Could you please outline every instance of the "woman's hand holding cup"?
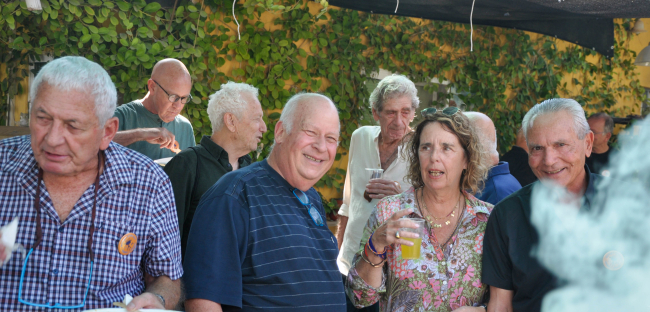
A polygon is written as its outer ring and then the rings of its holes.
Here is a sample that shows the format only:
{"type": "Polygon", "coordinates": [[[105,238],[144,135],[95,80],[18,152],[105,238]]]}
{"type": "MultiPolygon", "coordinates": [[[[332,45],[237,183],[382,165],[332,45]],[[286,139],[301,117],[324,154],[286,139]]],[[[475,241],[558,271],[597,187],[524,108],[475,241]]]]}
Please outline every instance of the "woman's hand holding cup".
{"type": "Polygon", "coordinates": [[[377,228],[372,236],[372,243],[376,250],[381,253],[388,246],[395,244],[410,246],[413,246],[414,243],[403,238],[419,238],[420,236],[416,233],[401,231],[402,228],[410,228],[415,229],[419,226],[414,222],[408,219],[401,219],[402,217],[412,213],[412,209],[406,209],[397,212],[387,221],[378,228],[377,228]]]}

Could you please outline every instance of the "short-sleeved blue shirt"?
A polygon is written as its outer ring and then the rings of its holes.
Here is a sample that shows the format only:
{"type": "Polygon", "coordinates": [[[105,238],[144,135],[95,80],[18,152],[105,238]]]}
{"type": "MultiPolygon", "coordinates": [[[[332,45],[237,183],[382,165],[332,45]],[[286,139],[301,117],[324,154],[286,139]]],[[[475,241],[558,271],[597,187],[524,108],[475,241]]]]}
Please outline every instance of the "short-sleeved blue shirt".
{"type": "Polygon", "coordinates": [[[522,186],[514,176],[510,174],[509,167],[509,163],[501,161],[495,166],[490,169],[488,173],[488,177],[486,178],[484,188],[477,198],[481,200],[495,205],[503,199],[518,190],[522,188],[522,186]]]}
{"type": "MultiPolygon", "coordinates": [[[[184,277],[187,299],[205,299],[221,304],[225,311],[238,307],[245,311],[288,311],[333,312],[346,310],[345,296],[340,274],[336,264],[337,246],[335,238],[326,226],[317,226],[310,216],[307,209],[292,193],[294,188],[264,160],[224,175],[201,199],[190,231],[184,263],[185,273],[184,277]]],[[[305,193],[324,219],[324,210],[318,193],[312,188],[305,193]]]]}

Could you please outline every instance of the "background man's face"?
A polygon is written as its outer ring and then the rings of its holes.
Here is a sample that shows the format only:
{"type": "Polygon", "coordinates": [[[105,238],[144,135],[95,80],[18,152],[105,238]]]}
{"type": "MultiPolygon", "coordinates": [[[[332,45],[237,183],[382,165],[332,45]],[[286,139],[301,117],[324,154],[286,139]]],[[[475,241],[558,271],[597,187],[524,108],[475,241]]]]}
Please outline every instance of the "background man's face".
{"type": "Polygon", "coordinates": [[[74,90],[62,92],[44,82],[36,99],[34,99],[30,121],[31,143],[35,158],[45,173],[64,176],[72,176],[89,169],[95,168],[97,161],[97,155],[102,145],[106,145],[103,139],[104,129],[99,127],[99,122],[94,109],[94,98],[87,92],[81,92],[74,90]]]}
{"type": "Polygon", "coordinates": [[[588,119],[588,123],[591,130],[594,134],[594,146],[603,146],[607,144],[611,135],[604,132],[605,124],[605,120],[601,118],[592,118],[588,119]]]}
{"type": "Polygon", "coordinates": [[[533,122],[533,127],[527,132],[527,141],[529,152],[529,164],[535,175],[541,180],[551,180],[573,192],[577,192],[581,190],[584,180],[584,171],[585,157],[590,155],[593,141],[593,134],[589,133],[583,139],[579,139],[574,128],[574,120],[568,112],[558,112],[545,114],[537,117],[533,122]]]}
{"type": "Polygon", "coordinates": [[[264,134],[267,130],[266,125],[263,119],[263,111],[259,100],[249,94],[242,94],[243,100],[247,103],[247,107],[242,114],[241,118],[237,119],[237,131],[236,136],[238,141],[245,145],[246,149],[250,151],[255,151],[264,134]]]}
{"type": "Polygon", "coordinates": [[[185,104],[182,104],[180,99],[173,103],[169,101],[167,93],[176,95],[180,97],[185,97],[190,94],[192,85],[190,79],[184,76],[181,78],[176,78],[164,77],[155,79],[161,85],[159,86],[154,83],[154,88],[153,101],[160,119],[164,122],[171,122],[182,110],[185,104]]]}

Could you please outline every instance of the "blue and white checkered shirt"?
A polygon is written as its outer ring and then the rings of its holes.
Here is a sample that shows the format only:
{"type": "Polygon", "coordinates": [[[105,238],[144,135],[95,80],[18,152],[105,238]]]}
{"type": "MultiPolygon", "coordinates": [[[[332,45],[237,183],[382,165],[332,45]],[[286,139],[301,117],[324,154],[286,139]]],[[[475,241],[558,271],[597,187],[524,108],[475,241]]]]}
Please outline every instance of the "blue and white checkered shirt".
{"type": "MultiPolygon", "coordinates": [[[[165,275],[175,280],[183,276],[177,218],[171,182],[159,166],[143,155],[111,142],[105,153],[105,169],[100,178],[97,200],[93,248],[95,260],[90,288],[85,307],[80,310],[111,307],[113,302],[122,301],[126,293],[135,296],[143,292],[145,287],[143,276],[145,272],[155,277],[165,275]],[[129,255],[123,255],[118,252],[118,242],[126,233],[134,233],[137,237],[137,245],[129,255]]],[[[60,221],[44,183],[41,183],[40,203],[43,240],[30,256],[27,264],[22,294],[23,300],[40,303],[59,303],[66,306],[78,305],[82,302],[87,283],[90,261],[87,245],[90,227],[94,190],[94,184],[85,191],[64,222],[60,221]]],[[[0,141],[0,226],[7,224],[15,217],[19,218],[17,242],[28,248],[35,242],[36,213],[33,207],[38,178],[38,166],[31,148],[29,135],[0,141]]],[[[39,311],[44,309],[21,304],[18,300],[18,292],[23,260],[20,252],[14,252],[10,261],[0,267],[0,311],[39,311]]]]}

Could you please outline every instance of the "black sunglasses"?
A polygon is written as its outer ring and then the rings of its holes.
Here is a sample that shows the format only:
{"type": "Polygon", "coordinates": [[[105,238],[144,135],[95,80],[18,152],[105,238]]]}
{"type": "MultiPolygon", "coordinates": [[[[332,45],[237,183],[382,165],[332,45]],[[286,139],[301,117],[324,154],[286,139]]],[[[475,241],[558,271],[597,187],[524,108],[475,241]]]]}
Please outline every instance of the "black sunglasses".
{"type": "MultiPolygon", "coordinates": [[[[434,107],[430,107],[421,111],[421,115],[426,118],[432,116],[438,112],[438,109],[434,107]]],[[[459,111],[459,108],[455,106],[449,106],[440,111],[447,116],[451,116],[453,115],[459,111]]]]}

